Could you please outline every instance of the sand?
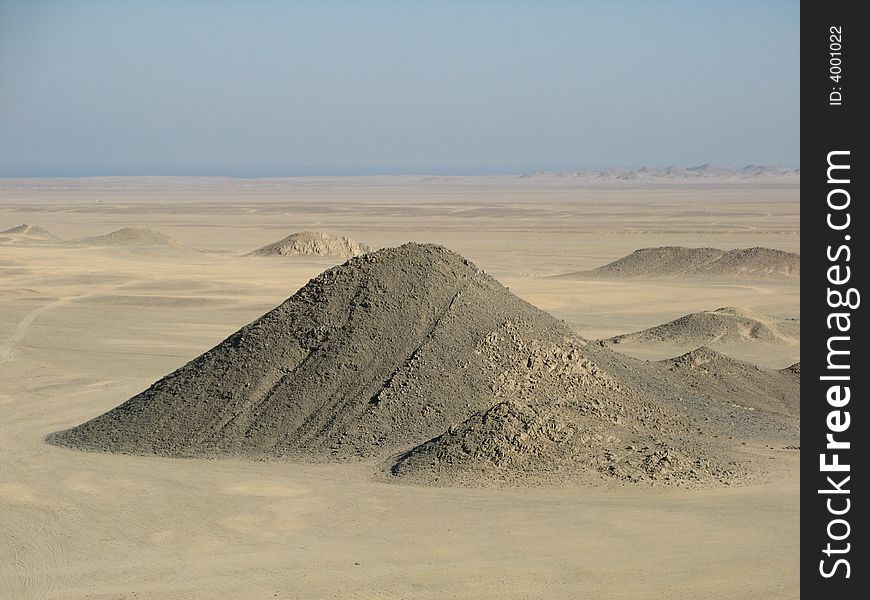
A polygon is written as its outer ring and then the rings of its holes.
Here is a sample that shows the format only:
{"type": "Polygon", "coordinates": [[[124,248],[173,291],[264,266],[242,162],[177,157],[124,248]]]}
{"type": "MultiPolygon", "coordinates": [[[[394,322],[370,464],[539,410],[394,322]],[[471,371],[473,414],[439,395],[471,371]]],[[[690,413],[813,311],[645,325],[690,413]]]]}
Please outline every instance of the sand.
{"type": "MultiPolygon", "coordinates": [[[[142,256],[96,248],[0,244],[0,344],[3,348],[0,447],[0,597],[27,598],[445,597],[450,598],[795,598],[798,592],[798,451],[758,444],[748,448],[757,462],[777,465],[764,484],[702,490],[653,488],[469,489],[393,485],[374,479],[372,466],[177,459],[77,452],[45,444],[42,437],[110,410],[286,299],[333,261],[253,261],[239,256],[291,228],[343,230],[380,248],[413,241],[442,243],[469,258],[524,299],[559,318],[587,339],[635,331],[716,306],[737,306],[782,318],[799,318],[798,282],[742,280],[710,283],[696,280],[598,281],[540,279],[575,269],[591,269],[642,248],[669,245],[727,248],[766,247],[798,251],[798,186],[779,182],[632,186],[484,179],[374,179],[269,181],[260,186],[223,180],[131,180],[50,182],[0,182],[0,222],[5,229],[23,222],[37,223],[67,240],[127,227],[149,227],[209,253],[142,256]]],[[[771,351],[768,365],[778,370],[796,362],[793,348],[771,351]]]]}

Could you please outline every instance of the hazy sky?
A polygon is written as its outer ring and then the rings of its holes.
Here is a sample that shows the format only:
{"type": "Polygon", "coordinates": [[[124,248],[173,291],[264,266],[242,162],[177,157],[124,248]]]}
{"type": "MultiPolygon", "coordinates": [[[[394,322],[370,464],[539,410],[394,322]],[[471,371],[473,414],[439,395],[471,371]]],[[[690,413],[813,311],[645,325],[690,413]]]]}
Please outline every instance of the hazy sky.
{"type": "Polygon", "coordinates": [[[720,1],[485,2],[287,1],[0,1],[0,176],[162,174],[284,175],[394,173],[517,173],[538,169],[715,163],[738,167],[751,163],[799,166],[799,1],[720,1]]]}

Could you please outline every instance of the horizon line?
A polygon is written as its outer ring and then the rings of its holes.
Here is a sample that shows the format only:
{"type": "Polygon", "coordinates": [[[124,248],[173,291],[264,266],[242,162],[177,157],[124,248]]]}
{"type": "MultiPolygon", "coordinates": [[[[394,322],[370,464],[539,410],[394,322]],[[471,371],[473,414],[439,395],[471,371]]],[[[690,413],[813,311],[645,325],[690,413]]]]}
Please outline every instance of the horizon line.
{"type": "Polygon", "coordinates": [[[636,167],[617,165],[594,167],[531,167],[524,169],[516,169],[498,168],[474,170],[435,168],[431,170],[398,170],[362,172],[351,169],[339,172],[329,169],[290,173],[282,172],[250,174],[233,173],[234,169],[227,169],[220,172],[201,171],[179,172],[162,172],[158,170],[151,172],[130,172],[114,173],[103,171],[79,173],[61,173],[49,171],[42,173],[28,173],[26,169],[20,174],[0,174],[0,179],[66,179],[150,177],[254,179],[341,177],[463,177],[521,176],[536,174],[545,174],[580,173],[587,174],[617,172],[635,172],[645,169],[657,169],[664,170],[674,168],[690,171],[698,170],[704,167],[724,168],[737,173],[746,168],[785,169],[796,173],[800,171],[800,166],[774,164],[748,163],[739,167],[710,162],[686,167],[673,164],[663,166],[647,164],[636,167]]]}

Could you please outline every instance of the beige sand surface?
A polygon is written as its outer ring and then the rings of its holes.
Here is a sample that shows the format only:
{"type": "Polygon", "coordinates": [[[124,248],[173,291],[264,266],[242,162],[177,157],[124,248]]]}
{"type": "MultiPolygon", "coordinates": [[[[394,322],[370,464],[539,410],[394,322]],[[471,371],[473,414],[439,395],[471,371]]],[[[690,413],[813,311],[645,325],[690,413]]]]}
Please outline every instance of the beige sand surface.
{"type": "MultiPolygon", "coordinates": [[[[429,489],[373,482],[365,465],[331,466],[176,460],[79,453],[45,445],[42,436],[107,411],[281,301],[333,262],[325,259],[241,256],[293,230],[321,230],[384,246],[411,240],[439,242],[465,255],[524,298],[570,323],[589,338],[640,330],[694,311],[734,305],[781,317],[799,317],[797,282],[569,281],[539,278],[597,266],[640,247],[671,244],[725,248],[763,246],[796,252],[800,244],[797,181],[648,184],[531,181],[502,178],[405,178],[230,180],[134,179],[0,181],[0,230],[31,222],[66,240],[101,235],[122,227],[148,227],[205,253],[148,252],[142,249],[3,242],[0,246],[0,578],[0,598],[790,598],[798,594],[798,453],[781,449],[759,450],[758,461],[774,452],[787,467],[777,480],[761,486],[703,491],[542,489],[532,490],[429,489]]],[[[776,368],[797,360],[795,347],[758,357],[751,346],[719,349],[776,368]]]]}

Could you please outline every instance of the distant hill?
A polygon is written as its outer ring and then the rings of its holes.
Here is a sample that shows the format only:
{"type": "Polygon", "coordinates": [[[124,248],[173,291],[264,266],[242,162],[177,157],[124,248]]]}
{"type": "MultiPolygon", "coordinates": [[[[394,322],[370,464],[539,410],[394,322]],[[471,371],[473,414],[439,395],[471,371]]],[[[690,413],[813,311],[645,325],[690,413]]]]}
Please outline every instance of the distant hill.
{"type": "Polygon", "coordinates": [[[23,239],[41,241],[60,241],[60,238],[51,233],[41,226],[32,224],[23,224],[1,231],[0,235],[4,235],[14,239],[23,239]]]}
{"type": "Polygon", "coordinates": [[[181,244],[170,237],[160,232],[145,228],[135,228],[132,227],[119,229],[103,235],[84,238],[78,241],[80,243],[89,245],[110,246],[158,246],[181,247],[181,244]]]}
{"type": "Polygon", "coordinates": [[[355,257],[372,251],[371,247],[348,238],[320,232],[305,231],[292,234],[282,239],[253,251],[248,255],[259,256],[327,256],[345,258],[355,257]]]}
{"type": "Polygon", "coordinates": [[[666,246],[639,249],[629,255],[595,269],[565,274],[558,277],[570,278],[601,279],[623,278],[636,279],[666,277],[741,277],[760,279],[795,279],[800,277],[800,255],[776,249],[759,247],[729,250],[710,248],[693,248],[677,246],[666,246]]]}
{"type": "Polygon", "coordinates": [[[699,166],[684,168],[674,165],[666,167],[645,166],[637,170],[615,168],[599,170],[588,170],[549,172],[535,172],[523,175],[522,178],[551,178],[601,180],[675,180],[708,179],[748,179],[799,178],[801,170],[777,166],[750,165],[737,169],[708,163],[699,166]]]}
{"type": "Polygon", "coordinates": [[[622,343],[641,344],[710,345],[747,341],[753,341],[770,344],[791,345],[798,345],[800,337],[800,319],[778,319],[736,307],[724,307],[715,310],[691,313],[669,322],[636,332],[615,336],[602,341],[609,345],[622,343]]]}

